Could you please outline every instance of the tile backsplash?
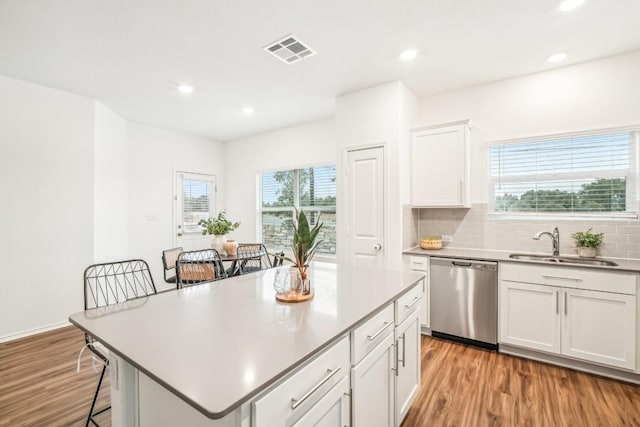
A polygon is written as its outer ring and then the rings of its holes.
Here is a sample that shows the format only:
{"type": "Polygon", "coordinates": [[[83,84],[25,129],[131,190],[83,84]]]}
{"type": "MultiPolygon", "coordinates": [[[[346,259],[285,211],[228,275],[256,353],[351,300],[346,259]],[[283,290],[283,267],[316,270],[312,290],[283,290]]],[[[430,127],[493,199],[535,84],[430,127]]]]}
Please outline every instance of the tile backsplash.
{"type": "Polygon", "coordinates": [[[489,218],[487,204],[475,204],[469,209],[411,209],[409,205],[403,206],[403,243],[406,248],[415,246],[421,237],[447,235],[453,236],[453,242],[444,244],[449,247],[506,250],[525,252],[551,252],[552,244],[549,236],[544,236],[539,240],[533,240],[531,236],[540,231],[552,231],[554,227],[558,227],[560,232],[560,254],[567,255],[576,253],[571,233],[592,228],[594,232],[604,232],[604,244],[599,248],[598,257],[640,258],[640,222],[636,220],[538,220],[504,219],[489,218]]]}

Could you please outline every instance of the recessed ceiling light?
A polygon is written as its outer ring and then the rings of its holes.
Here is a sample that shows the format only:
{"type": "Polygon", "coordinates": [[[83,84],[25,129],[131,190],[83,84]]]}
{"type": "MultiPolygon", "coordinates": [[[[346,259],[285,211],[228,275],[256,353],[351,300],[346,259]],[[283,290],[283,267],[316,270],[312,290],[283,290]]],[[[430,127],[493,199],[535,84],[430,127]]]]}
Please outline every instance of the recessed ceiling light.
{"type": "Polygon", "coordinates": [[[583,4],[584,0],[564,0],[559,4],[558,9],[561,11],[569,11],[574,9],[578,7],[583,4]]]}
{"type": "Polygon", "coordinates": [[[177,87],[178,91],[183,94],[189,94],[193,93],[194,89],[194,87],[190,85],[184,84],[179,84],[177,87]]]}
{"type": "Polygon", "coordinates": [[[567,54],[563,52],[558,52],[560,53],[556,53],[548,57],[547,60],[550,63],[555,63],[563,61],[566,58],[567,54]]]}
{"type": "Polygon", "coordinates": [[[412,60],[416,57],[418,52],[415,50],[405,50],[400,54],[400,58],[404,61],[408,61],[412,60]]]}
{"type": "Polygon", "coordinates": [[[244,107],[242,111],[245,115],[252,115],[254,113],[254,109],[250,107],[244,107]]]}

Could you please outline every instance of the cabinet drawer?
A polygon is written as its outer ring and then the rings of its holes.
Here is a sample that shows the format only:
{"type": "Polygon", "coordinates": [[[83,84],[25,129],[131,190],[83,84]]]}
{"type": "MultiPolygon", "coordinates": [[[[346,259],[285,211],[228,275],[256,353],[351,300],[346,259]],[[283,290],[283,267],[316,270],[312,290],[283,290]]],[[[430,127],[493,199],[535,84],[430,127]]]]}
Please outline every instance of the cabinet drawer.
{"type": "Polygon", "coordinates": [[[357,363],[380,343],[387,335],[393,332],[394,316],[393,304],[390,304],[360,326],[355,329],[352,333],[352,344],[353,366],[357,363]]]}
{"type": "Polygon", "coordinates": [[[429,267],[429,258],[424,256],[410,256],[409,259],[409,267],[411,270],[418,271],[424,271],[424,272],[428,271],[429,267]]]}
{"type": "Polygon", "coordinates": [[[289,425],[303,415],[350,372],[349,338],[346,337],[306,364],[292,376],[272,389],[253,403],[254,426],[259,427],[289,425]],[[296,402],[299,406],[292,408],[296,402]]]}
{"type": "Polygon", "coordinates": [[[563,267],[534,265],[502,262],[500,266],[501,279],[514,282],[531,283],[563,287],[635,295],[636,289],[637,275],[632,273],[616,272],[611,272],[593,269],[586,269],[563,267]]]}
{"type": "Polygon", "coordinates": [[[404,321],[409,315],[413,311],[420,306],[424,287],[424,278],[410,290],[395,301],[395,320],[397,326],[404,321]]]}

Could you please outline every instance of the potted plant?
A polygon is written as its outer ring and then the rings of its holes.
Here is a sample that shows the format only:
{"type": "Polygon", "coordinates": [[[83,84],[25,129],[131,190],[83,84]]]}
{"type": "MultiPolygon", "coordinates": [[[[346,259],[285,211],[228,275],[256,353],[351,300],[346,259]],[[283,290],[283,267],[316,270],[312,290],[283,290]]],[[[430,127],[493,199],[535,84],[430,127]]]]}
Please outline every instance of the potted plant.
{"type": "Polygon", "coordinates": [[[293,259],[285,257],[289,261],[294,263],[297,270],[302,287],[302,293],[306,294],[310,293],[310,284],[308,278],[307,272],[309,264],[323,239],[316,240],[320,231],[324,224],[316,220],[316,225],[312,228],[310,228],[308,220],[304,212],[296,210],[296,219],[293,225],[294,234],[293,235],[292,245],[293,259]]]}
{"type": "Polygon", "coordinates": [[[604,239],[604,233],[595,233],[591,232],[591,228],[584,232],[577,232],[570,235],[574,240],[577,247],[578,255],[582,257],[594,257],[596,254],[598,248],[602,243],[604,239]]]}
{"type": "Polygon", "coordinates": [[[204,235],[214,235],[211,245],[211,247],[220,253],[225,255],[225,245],[227,242],[225,235],[236,229],[240,226],[240,222],[232,222],[226,218],[226,211],[222,211],[218,213],[217,218],[210,218],[206,220],[200,220],[198,224],[203,228],[202,233],[204,235]]]}

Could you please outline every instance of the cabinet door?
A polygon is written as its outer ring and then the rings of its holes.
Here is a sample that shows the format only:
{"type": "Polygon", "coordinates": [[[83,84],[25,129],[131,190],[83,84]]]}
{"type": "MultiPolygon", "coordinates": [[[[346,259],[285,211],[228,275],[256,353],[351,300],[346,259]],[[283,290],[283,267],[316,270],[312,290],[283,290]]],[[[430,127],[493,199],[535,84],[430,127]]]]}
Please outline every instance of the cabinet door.
{"type": "Polygon", "coordinates": [[[396,388],[396,413],[395,426],[400,426],[419,390],[421,381],[421,351],[419,310],[416,310],[413,315],[406,319],[401,325],[396,328],[397,362],[396,379],[395,377],[396,388]]]}
{"type": "Polygon", "coordinates": [[[325,395],[296,422],[291,426],[295,427],[350,427],[349,404],[349,381],[347,375],[332,389],[325,395]]]}
{"type": "Polygon", "coordinates": [[[390,334],[358,364],[351,371],[351,376],[353,392],[352,400],[353,422],[354,426],[388,427],[393,425],[394,415],[394,376],[393,369],[395,365],[395,355],[394,336],[390,334]]]}
{"type": "Polygon", "coordinates": [[[636,366],[636,297],[631,295],[572,289],[563,289],[563,309],[564,313],[562,343],[562,354],[598,363],[635,370],[636,366]]]}
{"type": "Polygon", "coordinates": [[[467,135],[468,129],[466,125],[458,125],[412,132],[411,161],[411,184],[412,206],[434,207],[441,206],[459,207],[468,205],[468,177],[469,161],[467,135]]]}
{"type": "Polygon", "coordinates": [[[553,353],[560,353],[561,340],[560,335],[560,289],[555,287],[523,283],[512,282],[501,280],[500,285],[500,313],[499,324],[500,342],[553,353]]]}

